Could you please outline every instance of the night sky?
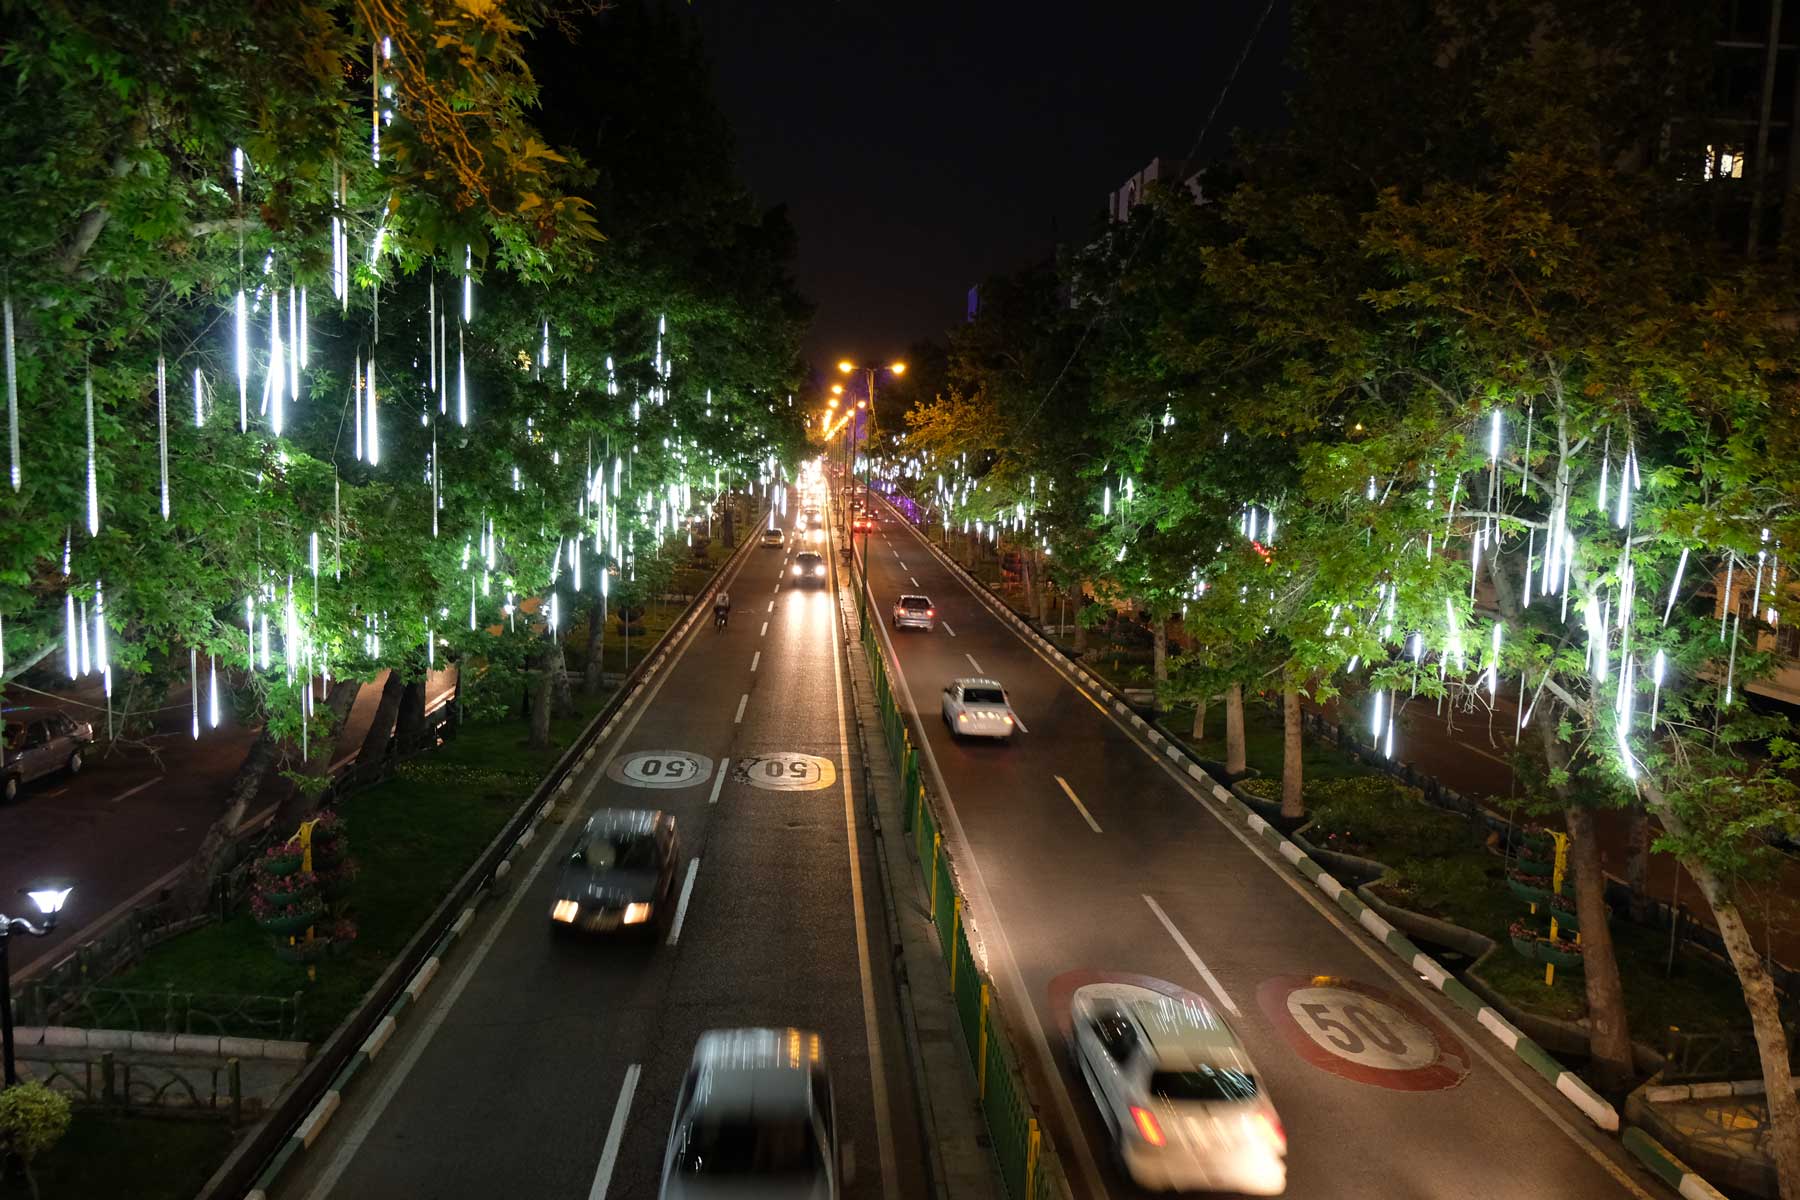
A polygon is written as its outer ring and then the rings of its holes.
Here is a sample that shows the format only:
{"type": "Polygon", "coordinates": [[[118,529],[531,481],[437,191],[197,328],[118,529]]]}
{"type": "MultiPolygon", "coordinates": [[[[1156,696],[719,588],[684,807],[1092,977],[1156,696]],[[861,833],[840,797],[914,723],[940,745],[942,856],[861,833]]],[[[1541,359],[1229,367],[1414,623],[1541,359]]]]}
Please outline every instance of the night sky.
{"type": "MultiPolygon", "coordinates": [[[[882,358],[962,321],[969,285],[1049,255],[1060,241],[1082,241],[1104,209],[1106,196],[1157,155],[1183,157],[1191,150],[1224,81],[1264,7],[1259,0],[1034,5],[914,0],[899,4],[846,0],[691,0],[714,68],[718,97],[737,138],[740,173],[763,204],[787,204],[799,237],[798,283],[819,309],[808,348],[817,365],[849,353],[882,358]]],[[[1277,0],[1198,154],[1202,160],[1224,152],[1234,128],[1268,128],[1284,121],[1283,94],[1290,88],[1288,2],[1277,0]]]]}

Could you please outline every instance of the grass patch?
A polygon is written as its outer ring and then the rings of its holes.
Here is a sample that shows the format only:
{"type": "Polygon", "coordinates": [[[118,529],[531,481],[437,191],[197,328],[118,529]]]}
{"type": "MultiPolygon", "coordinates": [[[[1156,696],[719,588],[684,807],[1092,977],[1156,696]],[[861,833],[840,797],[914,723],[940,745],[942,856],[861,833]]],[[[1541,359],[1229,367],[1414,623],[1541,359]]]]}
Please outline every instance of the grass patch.
{"type": "MultiPolygon", "coordinates": [[[[452,886],[532,790],[602,702],[578,698],[578,716],[552,722],[552,750],[530,750],[524,722],[506,721],[468,727],[438,751],[403,763],[393,778],[344,800],[336,807],[345,824],[351,852],[363,868],[346,903],[361,929],[353,952],[318,962],[311,980],[306,967],[276,960],[269,937],[244,913],[180,936],[151,949],[135,968],[108,981],[111,987],[286,996],[302,994],[299,1038],[320,1042],[350,1012],[452,886]]],[[[267,1037],[266,1030],[226,1028],[225,1032],[267,1037]]]]}
{"type": "MultiPolygon", "coordinates": [[[[1424,805],[1417,790],[1382,776],[1310,783],[1307,798],[1313,820],[1304,835],[1312,843],[1379,861],[1391,869],[1374,890],[1388,902],[1482,933],[1500,945],[1481,967],[1480,976],[1514,1005],[1540,1015],[1574,1021],[1586,1015],[1585,983],[1581,972],[1558,971],[1553,985],[1544,985],[1544,967],[1514,953],[1507,933],[1511,922],[1528,914],[1528,907],[1507,889],[1503,860],[1487,850],[1481,832],[1458,815],[1424,805]]],[[[1735,973],[1695,954],[1678,954],[1672,974],[1667,971],[1667,934],[1615,919],[1610,926],[1624,989],[1628,1022],[1636,1039],[1656,1046],[1671,1025],[1689,1033],[1748,1031],[1748,1016],[1735,973]]]]}
{"type": "MultiPolygon", "coordinates": [[[[1282,721],[1275,707],[1246,698],[1244,705],[1246,765],[1278,781],[1282,772],[1284,748],[1282,721]]],[[[1198,757],[1219,763],[1225,761],[1225,706],[1222,701],[1208,705],[1204,737],[1196,740],[1190,736],[1195,708],[1190,702],[1170,708],[1162,723],[1198,757]]],[[[1322,738],[1304,737],[1302,741],[1303,776],[1308,784],[1332,780],[1382,775],[1377,770],[1350,757],[1322,738]]],[[[1272,797],[1279,800],[1279,790],[1272,797]]]]}
{"type": "MultiPolygon", "coordinates": [[[[66,1135],[54,1149],[37,1161],[33,1171],[43,1200],[85,1200],[106,1196],[129,1196],[137,1200],[190,1200],[231,1148],[235,1136],[227,1124],[219,1121],[118,1115],[77,1107],[66,1135]]],[[[22,1178],[10,1184],[0,1174],[0,1197],[28,1196],[31,1192],[22,1178]]]]}

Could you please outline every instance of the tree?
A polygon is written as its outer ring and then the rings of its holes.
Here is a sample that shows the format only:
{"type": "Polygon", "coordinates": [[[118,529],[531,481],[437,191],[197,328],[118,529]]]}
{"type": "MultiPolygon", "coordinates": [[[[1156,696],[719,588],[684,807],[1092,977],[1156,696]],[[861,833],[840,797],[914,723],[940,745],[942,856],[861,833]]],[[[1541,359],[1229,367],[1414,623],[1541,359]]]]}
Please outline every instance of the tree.
{"type": "Polygon", "coordinates": [[[54,1148],[66,1132],[71,1119],[71,1106],[67,1097],[36,1081],[28,1081],[0,1090],[0,1161],[8,1161],[16,1157],[22,1165],[34,1200],[40,1193],[31,1166],[38,1156],[54,1148]]]}

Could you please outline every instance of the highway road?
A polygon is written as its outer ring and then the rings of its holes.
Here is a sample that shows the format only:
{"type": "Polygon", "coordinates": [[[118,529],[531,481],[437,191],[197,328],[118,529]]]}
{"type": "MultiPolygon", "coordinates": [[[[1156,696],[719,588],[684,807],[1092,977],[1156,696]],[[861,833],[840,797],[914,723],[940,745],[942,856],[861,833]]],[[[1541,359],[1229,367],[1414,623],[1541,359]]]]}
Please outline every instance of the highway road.
{"type": "Polygon", "coordinates": [[[707,1028],[752,1025],[799,1026],[819,1030],[832,1071],[840,1122],[857,1164],[847,1196],[904,1199],[925,1194],[922,1146],[885,949],[887,943],[870,838],[855,814],[860,802],[832,587],[794,585],[787,550],[756,547],[739,559],[726,579],[734,606],[727,630],[699,621],[572,786],[565,814],[546,821],[503,896],[486,906],[422,1001],[313,1149],[281,1179],[281,1200],[391,1196],[480,1200],[516,1195],[553,1200],[655,1197],[676,1095],[697,1037],[707,1028]],[[639,946],[553,937],[549,919],[556,869],[585,816],[606,807],[660,807],[675,814],[683,853],[681,906],[667,938],[639,946]],[[807,790],[772,790],[775,778],[797,779],[807,790]]]}
{"type": "Polygon", "coordinates": [[[1112,1167],[1093,1104],[1062,1050],[1069,989],[1103,976],[1150,977],[1192,992],[1223,1011],[1244,1040],[1285,1123],[1289,1147],[1289,1194],[1319,1200],[1373,1196],[1497,1200],[1647,1196],[1650,1183],[1574,1109],[1485,1032],[1411,974],[1247,833],[1217,818],[1189,782],[987,609],[892,508],[883,508],[867,553],[877,629],[897,652],[902,701],[920,720],[930,781],[951,806],[946,835],[974,891],[965,910],[1012,1025],[1032,1039],[1022,1055],[1078,1196],[1132,1195],[1135,1189],[1112,1167]],[[958,744],[940,721],[939,688],[957,676],[991,676],[1006,685],[1021,725],[1011,744],[958,744]],[[901,592],[928,593],[939,616],[935,632],[894,631],[885,616],[901,592]]]}

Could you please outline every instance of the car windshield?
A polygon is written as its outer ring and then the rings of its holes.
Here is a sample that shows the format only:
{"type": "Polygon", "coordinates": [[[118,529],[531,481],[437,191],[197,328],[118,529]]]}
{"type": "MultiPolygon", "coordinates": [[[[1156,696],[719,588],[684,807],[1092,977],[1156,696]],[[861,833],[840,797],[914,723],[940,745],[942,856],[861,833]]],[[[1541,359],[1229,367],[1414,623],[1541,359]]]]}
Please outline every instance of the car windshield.
{"type": "Polygon", "coordinates": [[[1150,1077],[1149,1090],[1154,1096],[1173,1101],[1246,1101],[1256,1098],[1258,1091],[1255,1077],[1241,1071],[1201,1067],[1193,1072],[1156,1072],[1150,1077]]]}
{"type": "Polygon", "coordinates": [[[754,1120],[739,1116],[713,1118],[702,1116],[687,1128],[680,1156],[680,1170],[687,1175],[754,1175],[817,1176],[822,1168],[822,1155],[810,1121],[800,1117],[781,1120],[754,1120]]]}
{"type": "Polygon", "coordinates": [[[980,704],[999,705],[1005,702],[1004,694],[1001,689],[986,687],[966,687],[963,692],[964,702],[971,704],[980,704]]]}
{"type": "Polygon", "coordinates": [[[910,609],[925,609],[929,607],[929,602],[927,598],[916,596],[908,596],[902,598],[900,602],[901,606],[910,609]]]}
{"type": "Polygon", "coordinates": [[[655,843],[652,837],[629,834],[619,834],[609,838],[598,838],[577,848],[571,861],[594,870],[651,870],[656,864],[655,843]]]}
{"type": "Polygon", "coordinates": [[[797,555],[797,562],[809,565],[816,564],[822,561],[821,556],[815,553],[808,552],[797,555]]]}

